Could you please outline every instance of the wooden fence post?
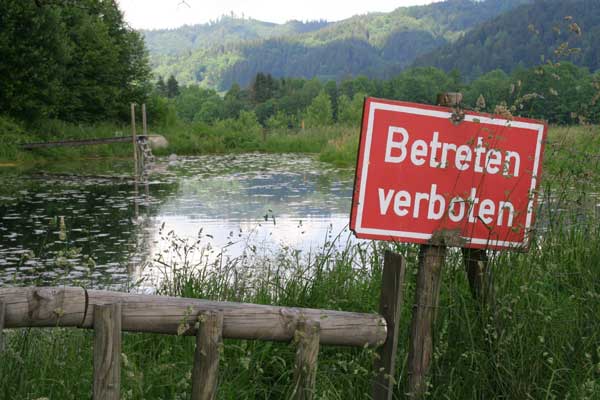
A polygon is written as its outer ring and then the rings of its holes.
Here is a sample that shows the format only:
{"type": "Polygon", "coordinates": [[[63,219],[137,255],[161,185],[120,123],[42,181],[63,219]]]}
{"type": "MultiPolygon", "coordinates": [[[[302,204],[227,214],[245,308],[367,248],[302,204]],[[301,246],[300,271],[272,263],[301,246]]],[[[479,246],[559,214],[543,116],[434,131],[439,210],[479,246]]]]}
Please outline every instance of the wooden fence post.
{"type": "Polygon", "coordinates": [[[314,397],[316,380],[317,362],[319,349],[320,331],[320,325],[319,321],[309,320],[300,320],[297,324],[295,335],[295,339],[297,343],[296,361],[294,375],[294,386],[291,399],[296,400],[312,400],[314,397]]]}
{"type": "Polygon", "coordinates": [[[420,248],[417,281],[411,326],[408,362],[408,373],[409,393],[412,398],[422,397],[426,389],[425,380],[430,367],[433,349],[433,327],[437,310],[439,296],[441,272],[446,253],[446,246],[422,245],[420,248]]]}
{"type": "Polygon", "coordinates": [[[5,318],[6,308],[5,304],[1,299],[0,302],[0,353],[3,352],[4,348],[4,340],[3,331],[5,322],[5,318]]]}
{"type": "Polygon", "coordinates": [[[387,322],[387,338],[385,344],[378,349],[378,356],[374,363],[374,370],[376,375],[373,381],[372,392],[372,396],[373,400],[391,400],[393,395],[393,388],[395,384],[395,367],[398,338],[398,328],[402,306],[404,278],[405,274],[405,262],[402,255],[386,250],[384,257],[384,263],[382,277],[382,284],[380,302],[380,314],[384,317],[387,322]]]}
{"type": "Polygon", "coordinates": [[[223,319],[223,312],[209,311],[199,314],[199,325],[196,336],[196,346],[193,371],[192,374],[192,400],[212,400],[216,398],[217,387],[218,383],[218,371],[220,354],[222,343],[223,319]]]}
{"type": "Polygon", "coordinates": [[[94,305],[94,333],[93,366],[93,400],[119,400],[120,396],[120,390],[121,370],[120,366],[121,346],[121,304],[94,305]]]}

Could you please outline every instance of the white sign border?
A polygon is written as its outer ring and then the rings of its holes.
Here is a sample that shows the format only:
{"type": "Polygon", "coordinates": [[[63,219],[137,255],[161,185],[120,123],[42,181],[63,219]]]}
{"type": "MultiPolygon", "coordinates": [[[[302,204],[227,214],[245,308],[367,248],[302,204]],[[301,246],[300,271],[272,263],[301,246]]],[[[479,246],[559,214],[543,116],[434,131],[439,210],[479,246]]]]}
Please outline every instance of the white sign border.
{"type": "MultiPolygon", "coordinates": [[[[381,235],[400,238],[430,240],[433,234],[404,231],[398,231],[364,227],[362,223],[370,155],[375,111],[380,110],[397,112],[416,115],[447,119],[451,118],[452,113],[443,111],[419,108],[395,104],[382,103],[370,99],[368,121],[362,164],[356,221],[354,231],[359,234],[381,235]]],[[[488,117],[470,114],[466,114],[463,121],[472,122],[478,121],[483,124],[519,128],[537,131],[537,141],[530,190],[530,194],[534,193],[536,187],[545,125],[541,124],[488,117]]],[[[530,195],[526,220],[524,238],[522,242],[518,242],[476,238],[465,238],[469,243],[509,248],[524,247],[528,245],[529,239],[529,232],[533,218],[534,206],[534,196],[530,195]]]]}

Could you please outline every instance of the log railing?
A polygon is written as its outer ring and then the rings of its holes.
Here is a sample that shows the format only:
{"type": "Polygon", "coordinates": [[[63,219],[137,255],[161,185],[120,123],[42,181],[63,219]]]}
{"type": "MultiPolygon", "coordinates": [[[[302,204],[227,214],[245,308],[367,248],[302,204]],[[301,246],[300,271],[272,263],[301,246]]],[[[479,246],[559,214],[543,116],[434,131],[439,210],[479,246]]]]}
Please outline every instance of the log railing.
{"type": "Polygon", "coordinates": [[[278,341],[295,341],[297,345],[296,362],[292,399],[313,399],[319,345],[336,345],[381,347],[375,365],[377,369],[373,387],[373,399],[391,399],[393,382],[396,345],[395,328],[398,322],[404,266],[402,260],[386,253],[384,276],[390,282],[384,283],[381,305],[382,313],[390,323],[382,315],[304,308],[297,308],[161,296],[146,295],[68,287],[0,288],[0,353],[3,346],[2,329],[33,327],[69,327],[94,329],[94,371],[93,400],[119,400],[120,385],[121,331],[196,336],[196,349],[192,378],[192,400],[214,399],[218,378],[219,348],[223,338],[278,341]]]}

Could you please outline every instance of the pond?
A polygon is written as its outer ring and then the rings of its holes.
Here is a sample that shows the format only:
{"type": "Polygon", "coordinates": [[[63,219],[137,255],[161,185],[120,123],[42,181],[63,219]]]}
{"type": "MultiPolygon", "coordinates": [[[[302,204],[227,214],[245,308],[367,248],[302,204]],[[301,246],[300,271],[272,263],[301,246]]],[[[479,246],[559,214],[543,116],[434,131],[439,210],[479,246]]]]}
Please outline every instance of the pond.
{"type": "Polygon", "coordinates": [[[174,256],[172,249],[184,240],[209,249],[213,256],[221,252],[234,257],[247,250],[259,255],[272,254],[285,247],[311,252],[335,236],[342,235],[341,243],[351,237],[347,228],[352,194],[353,170],[337,169],[310,156],[283,154],[241,154],[233,155],[168,158],[159,159],[145,179],[137,183],[131,176],[131,164],[127,161],[114,161],[107,165],[94,166],[94,160],[62,166],[58,165],[21,172],[5,168],[0,170],[0,285],[24,284],[119,285],[138,279],[147,272],[144,267],[158,258],[168,261],[174,256]]]}
{"type": "MultiPolygon", "coordinates": [[[[86,160],[64,164],[49,164],[25,171],[18,171],[12,168],[0,168],[0,285],[57,284],[122,287],[144,279],[152,283],[169,271],[161,265],[181,264],[185,257],[194,264],[208,263],[221,258],[233,258],[245,255],[273,259],[282,251],[291,250],[307,255],[318,253],[326,244],[334,242],[338,247],[355,240],[348,229],[354,169],[338,169],[307,155],[289,154],[256,154],[249,154],[167,158],[160,159],[138,183],[132,177],[131,160],[86,160]]],[[[600,215],[600,197],[596,186],[585,184],[583,188],[560,185],[540,196],[537,229],[542,233],[553,225],[580,223],[591,215],[600,215]]]]}

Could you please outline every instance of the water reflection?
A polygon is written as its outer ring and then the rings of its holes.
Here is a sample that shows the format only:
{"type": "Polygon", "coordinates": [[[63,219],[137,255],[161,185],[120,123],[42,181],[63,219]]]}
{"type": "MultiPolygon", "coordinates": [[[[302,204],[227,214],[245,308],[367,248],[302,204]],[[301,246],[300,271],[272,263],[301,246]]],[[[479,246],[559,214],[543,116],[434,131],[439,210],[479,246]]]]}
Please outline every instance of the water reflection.
{"type": "Polygon", "coordinates": [[[127,175],[117,175],[128,169],[126,165],[113,165],[101,176],[41,175],[34,171],[19,173],[8,171],[0,171],[0,284],[24,283],[117,284],[138,279],[149,272],[143,268],[151,260],[170,251],[170,242],[164,234],[173,230],[180,238],[195,240],[201,231],[203,241],[234,256],[251,246],[255,252],[274,252],[282,246],[292,246],[301,250],[308,250],[323,244],[327,235],[343,231],[347,224],[351,197],[352,172],[338,170],[307,156],[287,155],[244,154],[159,160],[145,180],[137,183],[127,175]]]}

